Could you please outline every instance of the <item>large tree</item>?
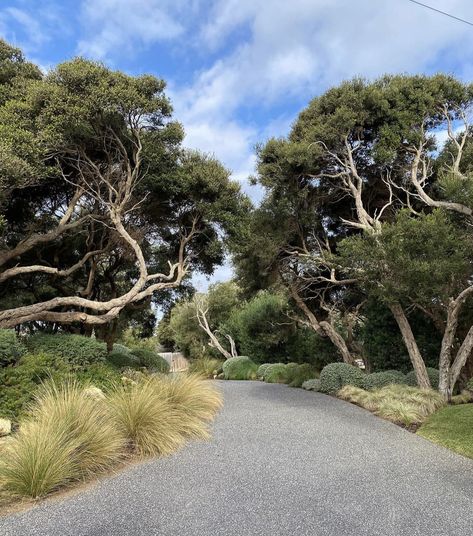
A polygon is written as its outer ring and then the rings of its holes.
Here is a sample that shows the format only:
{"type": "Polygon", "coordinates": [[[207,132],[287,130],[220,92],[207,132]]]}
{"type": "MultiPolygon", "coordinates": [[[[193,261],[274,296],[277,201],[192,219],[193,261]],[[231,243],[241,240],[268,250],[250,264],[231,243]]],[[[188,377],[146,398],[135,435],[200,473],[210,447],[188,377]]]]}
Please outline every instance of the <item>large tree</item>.
{"type": "Polygon", "coordinates": [[[132,77],[80,58],[59,65],[45,76],[25,61],[19,52],[2,42],[0,47],[2,99],[0,105],[1,149],[8,157],[0,169],[3,217],[0,256],[0,275],[3,309],[0,313],[0,327],[11,327],[27,322],[74,324],[89,329],[94,326],[110,326],[125,308],[149,307],[150,300],[161,292],[180,286],[193,269],[209,273],[224,257],[223,238],[237,232],[240,219],[249,206],[249,201],[229,179],[229,172],[213,158],[182,149],[183,129],[171,119],[172,106],[164,93],[165,82],[150,75],[132,77]]]}

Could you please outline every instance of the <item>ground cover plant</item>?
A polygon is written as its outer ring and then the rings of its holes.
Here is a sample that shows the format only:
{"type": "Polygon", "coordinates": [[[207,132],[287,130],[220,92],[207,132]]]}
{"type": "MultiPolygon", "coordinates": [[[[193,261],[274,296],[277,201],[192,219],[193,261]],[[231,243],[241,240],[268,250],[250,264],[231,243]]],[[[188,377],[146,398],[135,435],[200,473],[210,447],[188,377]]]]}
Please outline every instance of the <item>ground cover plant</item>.
{"type": "Polygon", "coordinates": [[[441,409],[429,417],[420,428],[417,433],[426,439],[450,449],[462,455],[473,458],[473,404],[468,404],[448,406],[441,409]]]}
{"type": "Polygon", "coordinates": [[[428,417],[446,404],[444,397],[439,393],[431,389],[423,389],[402,385],[396,385],[392,384],[381,388],[370,391],[351,385],[345,385],[336,393],[338,397],[358,405],[370,411],[383,418],[408,427],[422,423],[428,417]]]}

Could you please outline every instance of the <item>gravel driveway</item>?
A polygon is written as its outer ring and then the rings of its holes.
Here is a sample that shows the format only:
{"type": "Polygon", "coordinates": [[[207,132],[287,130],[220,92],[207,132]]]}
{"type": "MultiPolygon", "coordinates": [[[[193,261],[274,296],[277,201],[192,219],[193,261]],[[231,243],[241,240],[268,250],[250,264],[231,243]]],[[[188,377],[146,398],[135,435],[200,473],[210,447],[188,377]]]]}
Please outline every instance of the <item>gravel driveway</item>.
{"type": "Polygon", "coordinates": [[[192,443],[174,456],[136,465],[111,478],[107,478],[73,496],[47,501],[28,511],[0,518],[0,536],[260,536],[294,535],[299,536],[356,536],[369,535],[392,536],[465,536],[473,532],[473,461],[451,453],[347,403],[326,396],[284,386],[252,382],[220,382],[225,398],[225,407],[215,423],[213,440],[208,443],[192,443]]]}

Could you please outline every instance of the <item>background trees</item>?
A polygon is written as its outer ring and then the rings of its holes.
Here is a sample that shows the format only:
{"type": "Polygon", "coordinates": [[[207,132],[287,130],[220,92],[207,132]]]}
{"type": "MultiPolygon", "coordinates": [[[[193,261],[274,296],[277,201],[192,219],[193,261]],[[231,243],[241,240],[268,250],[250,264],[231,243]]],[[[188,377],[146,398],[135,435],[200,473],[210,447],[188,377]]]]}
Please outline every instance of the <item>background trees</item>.
{"type": "Polygon", "coordinates": [[[0,259],[3,309],[0,313],[0,326],[11,327],[27,322],[47,322],[59,325],[70,324],[84,332],[90,332],[91,326],[100,326],[101,337],[113,339],[120,326],[118,316],[125,310],[122,320],[141,314],[146,318],[151,302],[160,292],[179,287],[194,269],[209,273],[224,256],[223,239],[237,232],[240,219],[249,207],[249,201],[229,179],[229,172],[214,159],[182,148],[183,128],[171,119],[172,107],[164,93],[165,82],[152,76],[131,77],[94,62],[78,59],[62,64],[44,76],[15,49],[2,42],[0,49],[1,85],[0,114],[2,134],[1,197],[3,214],[0,259]]]}

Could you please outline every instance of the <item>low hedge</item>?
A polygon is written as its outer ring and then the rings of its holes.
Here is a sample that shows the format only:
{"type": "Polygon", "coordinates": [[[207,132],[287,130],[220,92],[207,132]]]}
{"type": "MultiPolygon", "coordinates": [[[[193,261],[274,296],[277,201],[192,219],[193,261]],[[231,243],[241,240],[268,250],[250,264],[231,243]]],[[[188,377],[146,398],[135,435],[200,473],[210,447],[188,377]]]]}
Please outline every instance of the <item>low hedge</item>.
{"type": "Polygon", "coordinates": [[[257,370],[256,376],[258,380],[264,380],[264,375],[268,367],[272,365],[269,363],[264,363],[259,366],[257,370]]]}
{"type": "Polygon", "coordinates": [[[21,357],[27,353],[27,348],[18,338],[15,331],[12,329],[0,329],[0,368],[17,362],[21,357]]]}
{"type": "Polygon", "coordinates": [[[140,347],[142,348],[131,348],[131,355],[136,358],[140,367],[145,367],[151,371],[164,373],[168,373],[170,369],[169,363],[162,357],[154,351],[146,348],[140,347]]]}
{"type": "Polygon", "coordinates": [[[287,365],[282,363],[275,363],[267,367],[264,374],[263,378],[265,382],[270,383],[287,383],[288,376],[289,370],[287,365]]]}
{"type": "Polygon", "coordinates": [[[256,379],[256,374],[259,366],[248,357],[244,356],[238,356],[227,359],[222,365],[225,380],[247,380],[256,379]]]}
{"type": "Polygon", "coordinates": [[[320,391],[321,382],[319,378],[314,378],[312,379],[307,380],[302,384],[302,388],[306,390],[315,391],[320,391]]]}
{"type": "MultiPolygon", "coordinates": [[[[439,370],[431,367],[426,368],[431,385],[432,389],[437,390],[439,385],[439,370]]],[[[417,382],[416,375],[414,369],[406,374],[406,383],[407,385],[416,387],[418,385],[417,382]]]]}
{"type": "Polygon", "coordinates": [[[132,368],[139,366],[139,362],[137,357],[131,354],[130,351],[124,353],[120,348],[116,350],[115,346],[120,346],[118,345],[114,345],[114,349],[106,355],[106,362],[117,369],[132,368]]]}
{"type": "Polygon", "coordinates": [[[402,372],[395,370],[387,370],[366,375],[362,387],[367,390],[378,389],[385,386],[393,384],[406,384],[406,376],[402,372]]]}
{"type": "Polygon", "coordinates": [[[320,375],[320,391],[329,394],[334,394],[340,390],[344,385],[350,385],[358,387],[362,387],[366,376],[358,367],[345,363],[331,363],[323,368],[320,375]]]}
{"type": "Polygon", "coordinates": [[[29,351],[34,354],[43,353],[60,357],[68,364],[74,367],[81,367],[96,363],[105,361],[107,355],[106,344],[93,338],[74,334],[53,334],[39,333],[29,337],[26,342],[29,351]]]}

